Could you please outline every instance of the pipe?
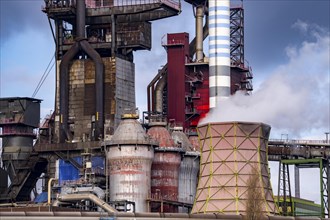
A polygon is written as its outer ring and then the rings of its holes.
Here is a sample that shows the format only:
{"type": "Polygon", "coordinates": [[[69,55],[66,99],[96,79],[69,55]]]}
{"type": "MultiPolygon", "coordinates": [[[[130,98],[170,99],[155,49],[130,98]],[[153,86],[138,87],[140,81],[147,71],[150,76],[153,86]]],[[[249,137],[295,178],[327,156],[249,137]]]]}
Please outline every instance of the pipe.
{"type": "Polygon", "coordinates": [[[62,144],[65,140],[64,138],[66,135],[66,137],[70,142],[72,139],[72,135],[69,131],[68,126],[68,114],[69,84],[69,66],[70,62],[75,56],[79,51],[79,42],[76,42],[64,55],[61,61],[60,66],[60,80],[59,84],[60,88],[60,122],[62,126],[63,133],[60,134],[60,141],[62,144]]]}
{"type": "Polygon", "coordinates": [[[86,193],[91,193],[97,196],[98,198],[103,199],[105,198],[105,194],[103,190],[99,187],[74,187],[76,188],[70,187],[63,187],[61,190],[61,194],[69,194],[86,193]]]}
{"type": "Polygon", "coordinates": [[[95,67],[95,78],[96,100],[96,112],[95,117],[96,123],[95,134],[94,136],[96,140],[103,137],[104,123],[104,84],[103,86],[104,78],[104,67],[102,59],[98,53],[92,48],[85,38],[85,1],[81,0],[77,0],[77,16],[76,22],[77,26],[76,35],[76,42],[65,54],[62,59],[60,66],[60,109],[61,121],[63,132],[60,136],[60,143],[65,141],[64,136],[70,141],[73,139],[68,127],[68,114],[69,80],[69,63],[76,55],[79,52],[80,48],[87,53],[88,56],[94,61],[95,67]]]}
{"type": "Polygon", "coordinates": [[[116,23],[114,11],[111,15],[111,56],[114,57],[115,57],[115,52],[116,50],[115,51],[116,43],[116,31],[115,33],[116,27],[116,23]]]}
{"type": "MultiPolygon", "coordinates": [[[[116,209],[112,207],[103,200],[99,198],[93,194],[68,194],[64,195],[61,195],[58,197],[58,201],[63,202],[69,202],[81,200],[89,200],[93,202],[100,207],[109,213],[116,213],[117,211],[116,209]]],[[[53,205],[57,205],[58,204],[57,200],[53,205]]]]}
{"type": "Polygon", "coordinates": [[[58,180],[54,178],[50,178],[48,182],[48,202],[47,202],[49,206],[51,203],[51,187],[52,181],[56,180],[58,180]]]}
{"type": "Polygon", "coordinates": [[[96,107],[95,122],[96,120],[95,127],[95,133],[94,137],[97,142],[98,138],[103,138],[104,122],[104,67],[103,62],[101,57],[91,46],[86,40],[84,40],[79,43],[81,47],[94,62],[95,66],[95,85],[96,93],[95,91],[96,97],[96,107]]]}
{"type": "Polygon", "coordinates": [[[216,1],[218,0],[209,0],[209,66],[209,86],[210,108],[215,108],[219,99],[227,99],[230,95],[230,38],[230,1],[228,0],[216,1]]]}
{"type": "Polygon", "coordinates": [[[18,204],[13,202],[11,203],[0,203],[0,207],[18,207],[18,204]]]}
{"type": "Polygon", "coordinates": [[[158,71],[158,73],[152,80],[147,87],[147,91],[148,107],[148,112],[155,111],[155,99],[152,95],[156,92],[155,91],[154,87],[157,81],[162,77],[166,76],[167,70],[167,65],[168,64],[164,65],[162,69],[158,71]]]}
{"type": "Polygon", "coordinates": [[[85,38],[85,28],[86,20],[85,22],[86,17],[85,13],[86,15],[85,8],[86,10],[85,1],[83,0],[77,0],[76,3],[76,23],[77,27],[76,32],[76,38],[85,38]]]}
{"type": "MultiPolygon", "coordinates": [[[[195,55],[196,49],[196,37],[190,42],[189,47],[189,53],[190,57],[193,57],[194,53],[195,55]]],[[[203,39],[204,41],[209,34],[208,22],[205,22],[203,29],[203,39]]],[[[206,15],[206,21],[208,21],[208,15],[206,15]]]]}
{"type": "Polygon", "coordinates": [[[203,59],[203,22],[204,10],[204,6],[202,5],[200,5],[196,7],[196,45],[196,62],[201,62],[203,59]]]}
{"type": "Polygon", "coordinates": [[[155,91],[155,95],[156,97],[155,102],[156,112],[163,113],[163,91],[167,81],[167,73],[165,73],[161,79],[160,78],[156,86],[155,91]]]}

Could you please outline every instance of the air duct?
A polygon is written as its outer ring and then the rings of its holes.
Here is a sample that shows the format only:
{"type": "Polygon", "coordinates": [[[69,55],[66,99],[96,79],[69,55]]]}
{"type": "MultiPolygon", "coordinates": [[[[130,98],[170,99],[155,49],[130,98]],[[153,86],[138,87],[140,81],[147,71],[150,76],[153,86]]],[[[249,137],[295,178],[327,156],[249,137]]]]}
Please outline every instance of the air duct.
{"type": "Polygon", "coordinates": [[[70,142],[72,139],[72,135],[69,131],[68,124],[68,111],[69,93],[68,95],[69,87],[69,66],[70,62],[77,54],[81,49],[94,61],[95,67],[95,78],[96,98],[95,96],[96,104],[96,110],[95,117],[96,123],[94,136],[96,140],[100,137],[103,137],[104,123],[104,84],[103,86],[104,78],[104,67],[103,62],[100,56],[90,45],[85,38],[85,12],[86,8],[84,0],[77,0],[76,3],[77,14],[76,19],[76,41],[72,47],[66,52],[62,59],[60,66],[60,111],[62,128],[63,132],[61,133],[60,142],[64,142],[66,137],[70,142]]]}
{"type": "Polygon", "coordinates": [[[155,101],[156,108],[156,112],[161,113],[163,113],[163,97],[164,89],[166,85],[167,81],[167,74],[166,74],[161,78],[160,78],[156,86],[155,90],[156,102],[155,101]]]}
{"type": "Polygon", "coordinates": [[[209,80],[210,108],[213,108],[217,106],[217,100],[229,97],[230,93],[230,0],[209,0],[209,20],[208,18],[209,26],[209,80]]]}
{"type": "Polygon", "coordinates": [[[53,204],[53,206],[58,206],[59,204],[59,202],[72,202],[84,200],[89,200],[95,203],[95,204],[103,209],[109,213],[116,213],[117,211],[117,210],[109,205],[103,200],[99,198],[93,194],[89,194],[85,193],[87,194],[66,194],[58,196],[58,198],[53,204]]]}

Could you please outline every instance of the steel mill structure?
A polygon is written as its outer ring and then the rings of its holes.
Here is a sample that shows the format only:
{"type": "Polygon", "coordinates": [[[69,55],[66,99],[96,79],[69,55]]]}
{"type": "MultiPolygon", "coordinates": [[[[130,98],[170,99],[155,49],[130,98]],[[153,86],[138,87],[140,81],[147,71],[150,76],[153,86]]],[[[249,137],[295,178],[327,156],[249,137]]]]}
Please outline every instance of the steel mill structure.
{"type": "Polygon", "coordinates": [[[259,122],[212,122],[198,126],[199,121],[222,101],[239,91],[251,96],[252,86],[252,70],[245,59],[244,50],[244,11],[242,1],[215,0],[148,0],[45,0],[42,9],[49,21],[55,45],[55,110],[40,123],[40,105],[43,100],[26,97],[12,97],[0,98],[0,135],[2,142],[0,177],[0,219],[163,219],[247,219],[255,203],[260,205],[257,213],[270,220],[299,219],[298,215],[313,216],[316,220],[329,215],[330,144],[328,137],[325,141],[269,140],[270,126],[259,122]],[[135,94],[135,78],[144,73],[135,73],[134,51],[151,49],[152,21],[180,15],[182,3],[193,6],[195,33],[191,41],[188,33],[167,33],[158,43],[166,49],[167,61],[147,86],[148,107],[141,115],[137,112],[135,94]],[[320,205],[307,201],[313,213],[300,213],[295,201],[306,201],[300,198],[299,169],[312,167],[320,169],[320,205]],[[268,161],[278,161],[280,165],[276,206],[270,182],[268,161]],[[295,196],[291,191],[289,165],[295,166],[295,196]],[[203,48],[203,42],[208,38],[208,48],[203,48]]]}

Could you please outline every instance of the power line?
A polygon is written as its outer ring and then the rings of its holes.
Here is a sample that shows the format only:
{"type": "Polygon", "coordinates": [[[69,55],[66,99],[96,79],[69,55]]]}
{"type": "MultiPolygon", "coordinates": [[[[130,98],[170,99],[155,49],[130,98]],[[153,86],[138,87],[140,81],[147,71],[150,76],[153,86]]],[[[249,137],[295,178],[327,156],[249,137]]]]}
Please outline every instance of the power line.
{"type": "Polygon", "coordinates": [[[55,60],[53,63],[54,57],[55,59],[55,54],[53,55],[51,59],[47,66],[47,67],[37,85],[37,86],[32,95],[32,99],[33,98],[36,96],[44,82],[48,76],[50,72],[53,68],[55,64],[55,60]]]}

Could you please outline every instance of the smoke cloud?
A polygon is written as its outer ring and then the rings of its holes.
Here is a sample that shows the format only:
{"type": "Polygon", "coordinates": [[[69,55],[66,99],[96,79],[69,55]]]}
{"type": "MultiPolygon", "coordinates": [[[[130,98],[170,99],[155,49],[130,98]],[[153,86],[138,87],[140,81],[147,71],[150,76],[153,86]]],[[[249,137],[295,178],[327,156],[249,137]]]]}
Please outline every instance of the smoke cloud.
{"type": "Polygon", "coordinates": [[[285,50],[288,62],[277,67],[272,71],[269,78],[260,85],[259,89],[250,96],[246,96],[240,92],[226,100],[219,100],[217,108],[212,110],[200,123],[232,121],[243,121],[262,122],[271,125],[273,133],[277,134],[284,133],[297,138],[311,136],[316,132],[323,136],[325,131],[329,131],[330,127],[330,118],[329,120],[330,108],[329,102],[330,94],[329,80],[330,72],[330,46],[329,31],[314,24],[310,24],[298,20],[292,27],[303,32],[307,39],[298,46],[288,46],[285,50]]]}

